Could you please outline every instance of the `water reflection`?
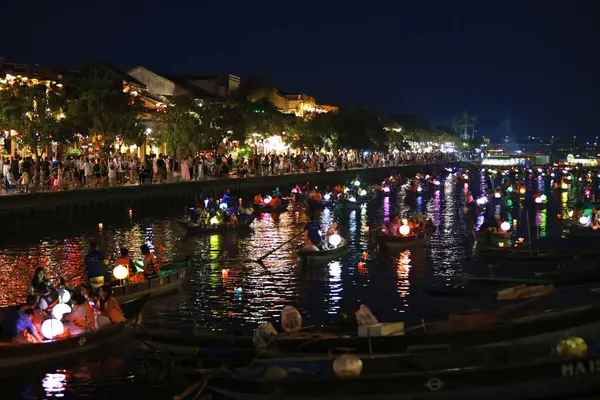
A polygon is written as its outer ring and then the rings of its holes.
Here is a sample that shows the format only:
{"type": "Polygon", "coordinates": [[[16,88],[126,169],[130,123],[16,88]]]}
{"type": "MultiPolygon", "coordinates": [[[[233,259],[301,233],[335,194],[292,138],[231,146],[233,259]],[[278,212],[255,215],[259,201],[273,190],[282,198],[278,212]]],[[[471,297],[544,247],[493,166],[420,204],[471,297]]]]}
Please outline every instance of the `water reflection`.
{"type": "Polygon", "coordinates": [[[58,373],[50,373],[46,374],[42,381],[42,387],[44,388],[45,394],[48,399],[53,397],[60,398],[64,397],[67,385],[67,374],[60,372],[58,373]]]}

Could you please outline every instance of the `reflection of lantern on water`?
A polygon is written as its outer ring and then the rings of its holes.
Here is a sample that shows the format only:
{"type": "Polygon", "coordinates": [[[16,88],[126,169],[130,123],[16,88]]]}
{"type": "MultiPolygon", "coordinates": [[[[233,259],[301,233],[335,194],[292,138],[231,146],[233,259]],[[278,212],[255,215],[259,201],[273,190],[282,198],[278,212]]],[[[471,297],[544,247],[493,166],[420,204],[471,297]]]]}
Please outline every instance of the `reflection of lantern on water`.
{"type": "Polygon", "coordinates": [[[222,269],[222,278],[228,278],[228,275],[229,269],[222,269]]]}
{"type": "Polygon", "coordinates": [[[98,226],[98,228],[101,232],[103,229],[103,223],[99,223],[98,226]]]}
{"type": "Polygon", "coordinates": [[[360,274],[364,274],[366,271],[366,267],[365,269],[366,264],[362,261],[358,263],[358,270],[360,274]]]}
{"type": "Polygon", "coordinates": [[[367,253],[366,251],[362,253],[362,258],[366,260],[368,259],[368,251],[367,253]]]}
{"type": "Polygon", "coordinates": [[[369,233],[370,231],[370,227],[368,226],[366,226],[364,230],[365,233],[369,233]]]}
{"type": "Polygon", "coordinates": [[[499,242],[498,245],[500,248],[503,248],[505,244],[503,243],[505,242],[499,242]]]}

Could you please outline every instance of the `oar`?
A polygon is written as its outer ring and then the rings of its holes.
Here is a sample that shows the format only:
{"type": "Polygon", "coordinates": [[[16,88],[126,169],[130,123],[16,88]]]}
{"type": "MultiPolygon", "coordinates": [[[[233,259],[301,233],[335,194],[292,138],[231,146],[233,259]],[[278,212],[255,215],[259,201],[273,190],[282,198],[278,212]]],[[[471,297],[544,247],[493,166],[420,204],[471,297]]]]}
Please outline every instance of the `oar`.
{"type": "Polygon", "coordinates": [[[261,264],[262,264],[262,260],[263,260],[270,255],[281,248],[289,243],[293,240],[297,239],[297,237],[298,237],[304,233],[304,231],[302,231],[280,245],[266,253],[255,261],[261,264]]]}

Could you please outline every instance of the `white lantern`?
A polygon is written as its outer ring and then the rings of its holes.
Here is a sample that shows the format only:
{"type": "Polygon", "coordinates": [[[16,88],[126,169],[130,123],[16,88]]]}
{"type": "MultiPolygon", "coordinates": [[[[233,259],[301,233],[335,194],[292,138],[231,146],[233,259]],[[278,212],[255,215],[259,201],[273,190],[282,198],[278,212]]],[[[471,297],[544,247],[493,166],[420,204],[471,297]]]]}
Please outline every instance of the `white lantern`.
{"type": "Polygon", "coordinates": [[[509,222],[505,221],[503,223],[502,221],[500,228],[501,226],[502,231],[506,232],[509,231],[511,226],[509,222]]]}
{"type": "Polygon", "coordinates": [[[62,303],[67,303],[69,302],[71,297],[70,293],[67,289],[61,288],[62,289],[58,289],[59,297],[59,302],[62,303]]]}
{"type": "Polygon", "coordinates": [[[583,216],[579,218],[579,223],[582,225],[587,225],[589,222],[589,217],[585,216],[583,216]]]}
{"type": "Polygon", "coordinates": [[[265,204],[269,204],[271,202],[272,198],[271,196],[268,196],[264,198],[264,202],[265,204]]]}
{"type": "Polygon", "coordinates": [[[496,198],[500,198],[501,197],[501,193],[497,192],[496,192],[494,196],[496,198]]]}
{"type": "Polygon", "coordinates": [[[541,197],[540,195],[540,197],[536,197],[535,199],[535,203],[540,204],[544,203],[543,202],[543,199],[541,197]]]}
{"type": "Polygon", "coordinates": [[[210,224],[215,225],[219,224],[219,219],[215,217],[213,217],[209,220],[210,224]]]}
{"type": "Polygon", "coordinates": [[[67,314],[71,312],[71,308],[70,306],[66,304],[60,303],[53,307],[52,312],[52,316],[58,320],[60,321],[62,319],[63,315],[63,314],[67,314]]]}
{"type": "Polygon", "coordinates": [[[64,333],[64,327],[61,321],[52,318],[47,320],[42,323],[41,330],[44,337],[48,339],[52,339],[56,336],[60,335],[64,333]]]}
{"type": "Polygon", "coordinates": [[[222,211],[226,211],[228,207],[227,203],[226,202],[222,202],[219,206],[219,207],[222,211]]]}
{"type": "Polygon", "coordinates": [[[367,191],[365,189],[361,189],[359,193],[360,196],[365,196],[367,195],[367,191]]]}
{"type": "Polygon", "coordinates": [[[543,201],[541,202],[545,202],[547,200],[547,196],[544,194],[540,195],[539,198],[543,201]]]}
{"type": "Polygon", "coordinates": [[[326,193],[324,196],[324,200],[329,201],[331,197],[329,193],[326,193]]]}
{"type": "Polygon", "coordinates": [[[361,184],[359,180],[358,179],[354,181],[354,185],[358,187],[359,185],[360,187],[360,183],[361,184]]]}
{"type": "Polygon", "coordinates": [[[422,187],[418,186],[420,187],[417,187],[417,192],[421,192],[422,191],[422,187]]]}
{"type": "Polygon", "coordinates": [[[404,236],[406,236],[410,234],[410,227],[407,225],[402,225],[399,230],[400,234],[404,236]]]}
{"type": "Polygon", "coordinates": [[[351,202],[356,202],[356,198],[354,197],[349,197],[349,199],[347,199],[351,202]]]}
{"type": "Polygon", "coordinates": [[[116,279],[121,280],[126,279],[128,276],[129,272],[127,267],[123,265],[118,265],[114,267],[113,271],[113,275],[116,279]]]}
{"type": "Polygon", "coordinates": [[[388,192],[390,192],[390,188],[388,186],[384,186],[386,187],[383,187],[383,191],[387,193],[388,192]]]}
{"type": "Polygon", "coordinates": [[[329,244],[335,248],[336,248],[341,244],[342,240],[341,236],[338,234],[334,234],[330,236],[328,240],[329,244]]]}

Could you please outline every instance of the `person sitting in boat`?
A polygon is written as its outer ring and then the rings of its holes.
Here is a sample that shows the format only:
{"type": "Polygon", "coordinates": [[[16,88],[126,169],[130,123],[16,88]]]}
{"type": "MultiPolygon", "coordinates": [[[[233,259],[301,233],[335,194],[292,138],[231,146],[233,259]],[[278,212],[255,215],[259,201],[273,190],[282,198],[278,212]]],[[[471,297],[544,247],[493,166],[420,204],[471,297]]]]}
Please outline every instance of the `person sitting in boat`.
{"type": "Polygon", "coordinates": [[[402,224],[400,219],[398,216],[394,216],[390,221],[388,225],[388,232],[389,236],[399,236],[400,234],[400,228],[402,224]]]}
{"type": "MultiPolygon", "coordinates": [[[[128,280],[130,284],[138,283],[144,281],[144,276],[142,273],[138,273],[137,268],[134,263],[129,256],[129,249],[124,247],[120,249],[120,257],[115,260],[114,265],[117,266],[122,265],[128,267],[128,280]]],[[[113,281],[117,279],[113,277],[113,281]]]]}
{"type": "Polygon", "coordinates": [[[2,335],[16,343],[37,343],[43,341],[43,339],[39,331],[33,324],[35,314],[33,309],[27,309],[23,312],[13,307],[11,307],[1,311],[0,310],[2,324],[1,331],[2,335]]]}
{"type": "Polygon", "coordinates": [[[237,225],[238,221],[237,216],[236,214],[231,214],[229,217],[229,219],[228,224],[232,226],[233,226],[237,225]]]}
{"type": "Polygon", "coordinates": [[[262,206],[265,204],[261,193],[260,192],[256,194],[254,198],[254,204],[257,205],[262,206]]]}
{"type": "Polygon", "coordinates": [[[236,199],[232,196],[230,187],[228,188],[224,194],[221,199],[221,203],[224,203],[229,205],[235,203],[236,199]]]}
{"type": "Polygon", "coordinates": [[[150,252],[149,246],[147,244],[143,244],[140,248],[141,252],[143,256],[143,267],[144,271],[143,273],[146,279],[150,279],[158,275],[161,271],[160,266],[154,254],[150,252]]]}
{"type": "Polygon", "coordinates": [[[96,289],[104,284],[105,266],[108,265],[108,260],[104,254],[98,250],[98,246],[96,242],[90,242],[90,251],[86,255],[84,259],[85,265],[87,269],[88,277],[91,283],[92,289],[96,289]]]}
{"type": "Polygon", "coordinates": [[[74,294],[71,299],[72,303],[72,312],[64,315],[64,320],[70,325],[68,328],[73,336],[87,331],[96,330],[96,322],[94,310],[84,296],[80,294],[74,294]]]}
{"type": "Polygon", "coordinates": [[[311,200],[317,201],[321,201],[322,200],[322,196],[320,192],[318,191],[314,191],[311,195],[311,200]]]}
{"type": "Polygon", "coordinates": [[[100,297],[98,303],[98,308],[103,318],[98,318],[98,326],[106,325],[108,322],[114,324],[125,322],[126,320],[118,302],[112,295],[112,291],[110,285],[103,285],[100,290],[100,297]]]}
{"type": "Polygon", "coordinates": [[[281,188],[277,187],[273,190],[273,196],[274,198],[281,197],[281,194],[280,189],[281,188]]]}
{"type": "Polygon", "coordinates": [[[320,232],[319,233],[320,228],[319,224],[316,220],[316,216],[311,216],[311,220],[306,224],[303,231],[304,233],[304,246],[314,246],[321,250],[322,247],[322,240],[320,232]]]}
{"type": "Polygon", "coordinates": [[[332,235],[337,234],[338,234],[338,226],[336,222],[332,222],[332,223],[328,229],[327,230],[325,236],[324,245],[329,245],[329,239],[332,235]]]}
{"type": "Polygon", "coordinates": [[[46,276],[44,268],[38,267],[34,272],[30,285],[30,293],[37,296],[46,295],[51,289],[51,284],[46,276]]]}

